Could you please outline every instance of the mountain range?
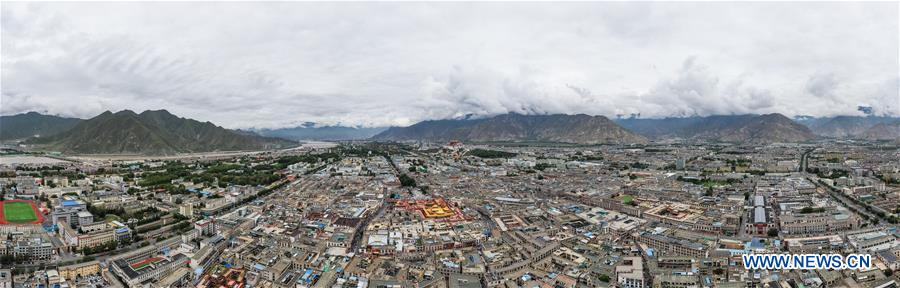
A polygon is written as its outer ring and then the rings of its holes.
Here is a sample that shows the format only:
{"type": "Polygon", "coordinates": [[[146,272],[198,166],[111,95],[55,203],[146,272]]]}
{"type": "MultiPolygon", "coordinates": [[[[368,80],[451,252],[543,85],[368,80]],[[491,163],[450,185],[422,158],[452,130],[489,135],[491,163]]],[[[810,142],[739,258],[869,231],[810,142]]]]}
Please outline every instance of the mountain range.
{"type": "Polygon", "coordinates": [[[82,119],[61,117],[49,115],[45,115],[35,112],[30,112],[26,113],[7,116],[0,116],[0,140],[6,140],[23,139],[36,136],[46,137],[67,131],[83,120],[82,119]]]}
{"type": "Polygon", "coordinates": [[[275,137],[294,140],[358,140],[367,139],[384,131],[389,128],[383,127],[378,127],[370,128],[362,127],[328,126],[316,127],[314,123],[307,123],[301,126],[289,128],[271,129],[262,129],[254,130],[254,132],[262,136],[275,137]]]}
{"type": "Polygon", "coordinates": [[[539,142],[554,142],[588,144],[602,144],[611,143],[615,144],[646,143],[647,139],[622,128],[604,116],[591,116],[582,114],[574,115],[557,114],[553,115],[526,115],[510,113],[487,118],[476,119],[423,121],[408,127],[393,127],[373,137],[377,140],[416,140],[441,141],[458,140],[480,142],[532,141],[539,142]]]}
{"type": "Polygon", "coordinates": [[[796,122],[781,114],[774,113],[762,115],[726,115],[699,117],[652,119],[619,119],[615,122],[629,130],[652,139],[680,138],[685,139],[727,142],[765,143],[784,142],[804,142],[812,139],[817,136],[807,127],[796,122]]]}
{"type": "Polygon", "coordinates": [[[867,116],[863,117],[857,116],[838,116],[834,117],[826,117],[822,118],[802,117],[796,121],[807,126],[816,134],[820,136],[832,138],[854,138],[865,139],[867,133],[891,133],[889,128],[891,123],[895,123],[900,121],[898,118],[879,116],[867,116]],[[880,132],[879,129],[889,129],[886,131],[880,132]],[[880,124],[889,124],[886,126],[877,126],[880,124]],[[874,128],[873,132],[868,130],[874,128]]]}
{"type": "Polygon", "coordinates": [[[860,134],[859,138],[870,140],[891,140],[900,142],[900,121],[894,121],[890,122],[884,122],[874,125],[866,130],[860,134]]]}
{"type": "Polygon", "coordinates": [[[212,123],[178,117],[165,110],[145,111],[139,114],[129,110],[114,113],[107,111],[90,119],[80,121],[69,130],[47,137],[36,137],[28,139],[23,143],[39,145],[44,149],[79,154],[141,154],[162,155],[180,153],[219,151],[255,150],[288,147],[295,144],[287,140],[243,134],[217,126],[212,123]]]}
{"type": "Polygon", "coordinates": [[[365,139],[399,141],[415,140],[438,141],[461,140],[475,142],[553,142],[587,144],[608,144],[643,143],[649,140],[678,139],[705,141],[761,143],[786,142],[802,142],[818,138],[832,138],[900,141],[900,118],[874,116],[798,117],[793,120],[780,114],[752,115],[737,115],[652,119],[633,118],[610,120],[603,116],[575,115],[524,115],[511,113],[490,117],[423,121],[407,127],[369,128],[334,126],[316,127],[312,122],[293,128],[245,130],[229,130],[211,123],[178,117],[164,110],[146,111],[138,114],[129,110],[114,113],[108,111],[88,120],[39,114],[35,112],[0,117],[0,140],[26,140],[22,143],[37,146],[41,149],[80,154],[164,154],[235,150],[254,150],[292,146],[297,144],[283,139],[300,140],[350,140],[365,139]]]}

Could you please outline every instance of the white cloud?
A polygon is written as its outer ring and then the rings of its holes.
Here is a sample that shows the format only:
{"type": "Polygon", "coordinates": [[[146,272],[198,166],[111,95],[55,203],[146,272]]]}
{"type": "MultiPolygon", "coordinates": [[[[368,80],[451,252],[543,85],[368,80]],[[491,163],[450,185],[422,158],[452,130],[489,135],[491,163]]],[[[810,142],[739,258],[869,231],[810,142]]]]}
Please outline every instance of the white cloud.
{"type": "Polygon", "coordinates": [[[779,112],[789,115],[858,115],[857,106],[873,106],[875,113],[900,115],[898,89],[898,3],[168,3],[4,3],[1,8],[2,73],[0,114],[34,111],[89,118],[105,110],[167,109],[176,114],[233,128],[290,126],[308,122],[365,126],[407,125],[421,120],[505,113],[583,113],[608,115],[639,113],[645,117],[779,112]]]}

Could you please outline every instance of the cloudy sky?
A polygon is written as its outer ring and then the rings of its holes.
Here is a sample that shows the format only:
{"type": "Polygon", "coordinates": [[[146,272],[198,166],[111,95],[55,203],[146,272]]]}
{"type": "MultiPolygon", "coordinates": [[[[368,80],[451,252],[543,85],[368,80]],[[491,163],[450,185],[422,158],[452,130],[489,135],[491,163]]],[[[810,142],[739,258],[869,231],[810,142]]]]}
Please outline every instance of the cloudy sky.
{"type": "Polygon", "coordinates": [[[7,3],[2,4],[0,115],[32,111],[87,118],[105,111],[166,109],[180,116],[213,122],[229,128],[276,128],[307,122],[370,126],[407,125],[423,120],[506,113],[581,113],[611,116],[639,113],[643,117],[780,112],[789,116],[863,115],[858,106],[871,106],[876,114],[900,115],[900,47],[897,3],[556,3],[7,3]]]}

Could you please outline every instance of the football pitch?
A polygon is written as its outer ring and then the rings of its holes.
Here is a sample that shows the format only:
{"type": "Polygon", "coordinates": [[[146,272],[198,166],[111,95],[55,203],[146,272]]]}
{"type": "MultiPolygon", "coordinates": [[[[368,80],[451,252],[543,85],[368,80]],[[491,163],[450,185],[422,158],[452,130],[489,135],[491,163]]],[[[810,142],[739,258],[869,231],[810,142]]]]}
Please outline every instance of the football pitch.
{"type": "Polygon", "coordinates": [[[35,210],[33,208],[31,203],[27,202],[3,202],[2,206],[3,212],[3,218],[6,222],[16,224],[29,223],[34,222],[38,220],[35,210]]]}

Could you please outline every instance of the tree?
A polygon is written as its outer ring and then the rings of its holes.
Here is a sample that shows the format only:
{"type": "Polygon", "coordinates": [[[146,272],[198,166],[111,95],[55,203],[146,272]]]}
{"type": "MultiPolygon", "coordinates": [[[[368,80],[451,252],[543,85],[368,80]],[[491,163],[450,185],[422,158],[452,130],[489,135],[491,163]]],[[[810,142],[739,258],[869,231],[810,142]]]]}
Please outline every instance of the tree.
{"type": "Polygon", "coordinates": [[[805,207],[801,209],[800,213],[803,214],[816,213],[820,213],[825,211],[825,208],[819,207],[818,208],[814,207],[805,207]]]}
{"type": "Polygon", "coordinates": [[[18,262],[19,259],[13,255],[11,254],[5,254],[1,256],[0,257],[0,264],[5,264],[7,265],[12,264],[18,262]]]}
{"type": "Polygon", "coordinates": [[[599,280],[603,282],[608,282],[610,281],[610,277],[607,275],[604,274],[599,276],[599,280]]]}
{"type": "Polygon", "coordinates": [[[406,174],[402,174],[399,178],[402,187],[416,187],[416,181],[412,178],[406,174]]]}
{"type": "Polygon", "coordinates": [[[767,235],[770,237],[777,237],[779,233],[779,231],[775,228],[769,228],[767,235]]]}
{"type": "Polygon", "coordinates": [[[474,156],[482,158],[511,158],[516,156],[518,154],[502,151],[491,150],[479,149],[473,149],[468,152],[468,155],[474,156]]]}

